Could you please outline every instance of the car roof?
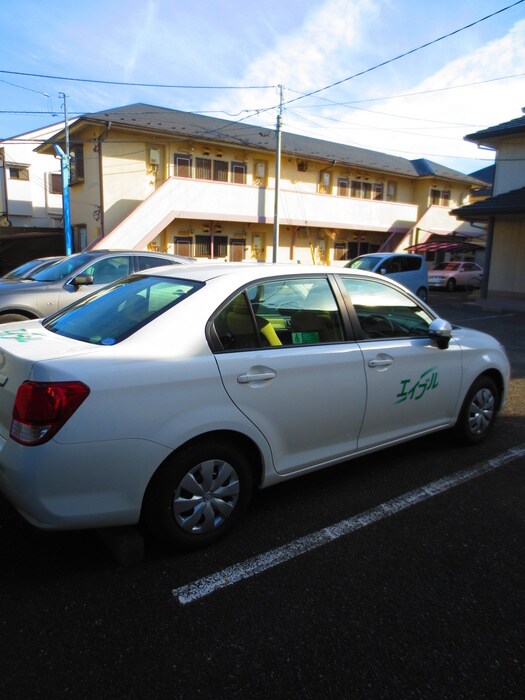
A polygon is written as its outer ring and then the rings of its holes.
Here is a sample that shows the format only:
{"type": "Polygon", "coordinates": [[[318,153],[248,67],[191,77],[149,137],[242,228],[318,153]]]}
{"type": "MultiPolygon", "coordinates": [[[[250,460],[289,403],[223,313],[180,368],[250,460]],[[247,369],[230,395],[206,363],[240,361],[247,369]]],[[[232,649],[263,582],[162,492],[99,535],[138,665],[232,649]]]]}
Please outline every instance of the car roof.
{"type": "Polygon", "coordinates": [[[384,253],[378,252],[374,252],[372,253],[366,253],[358,256],[358,258],[371,257],[376,258],[399,257],[423,257],[417,254],[409,253],[405,253],[383,252],[384,253]]]}
{"type": "Polygon", "coordinates": [[[179,279],[189,279],[204,282],[217,278],[234,277],[241,283],[264,278],[278,278],[284,276],[307,276],[323,274],[330,274],[350,276],[359,276],[377,279],[377,276],[369,272],[338,267],[283,263],[233,263],[229,262],[219,263],[199,263],[181,266],[158,267],[153,270],[147,270],[141,271],[135,274],[146,275],[151,274],[179,279]]]}

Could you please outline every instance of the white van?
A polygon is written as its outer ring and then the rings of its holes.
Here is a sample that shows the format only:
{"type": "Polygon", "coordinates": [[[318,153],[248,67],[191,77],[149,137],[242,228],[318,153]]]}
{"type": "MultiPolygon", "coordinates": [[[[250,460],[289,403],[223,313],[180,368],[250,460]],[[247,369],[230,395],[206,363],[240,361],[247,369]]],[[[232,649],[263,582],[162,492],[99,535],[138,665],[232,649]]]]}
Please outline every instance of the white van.
{"type": "Polygon", "coordinates": [[[358,257],[346,264],[345,267],[361,269],[388,276],[403,285],[418,296],[421,300],[426,302],[428,298],[428,274],[426,260],[422,256],[414,254],[380,253],[370,253],[358,257]]]}

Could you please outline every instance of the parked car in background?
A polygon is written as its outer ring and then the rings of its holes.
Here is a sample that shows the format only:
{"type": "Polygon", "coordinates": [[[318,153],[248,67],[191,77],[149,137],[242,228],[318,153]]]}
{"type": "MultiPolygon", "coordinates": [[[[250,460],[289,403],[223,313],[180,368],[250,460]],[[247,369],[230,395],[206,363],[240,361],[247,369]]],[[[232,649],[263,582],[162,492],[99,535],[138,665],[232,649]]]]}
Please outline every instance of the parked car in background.
{"type": "Polygon", "coordinates": [[[387,276],[406,287],[424,301],[428,300],[428,278],[427,267],[425,258],[419,255],[411,254],[381,253],[370,253],[358,257],[346,264],[345,267],[364,270],[387,276]]]}
{"type": "Polygon", "coordinates": [[[0,285],[0,323],[44,317],[83,297],[101,287],[131,273],[153,267],[174,264],[183,264],[195,262],[195,258],[188,258],[160,253],[141,251],[102,251],[82,252],[61,258],[57,261],[32,274],[30,278],[4,280],[0,285]]]}
{"type": "Polygon", "coordinates": [[[428,276],[429,286],[433,288],[443,287],[450,291],[454,291],[457,287],[476,288],[480,288],[483,275],[483,268],[476,263],[472,262],[450,261],[437,264],[430,272],[428,276]]]}
{"type": "Polygon", "coordinates": [[[22,279],[28,279],[35,273],[55,262],[61,258],[61,256],[56,256],[52,257],[47,257],[37,258],[26,262],[16,267],[0,277],[0,284],[3,280],[22,279]]]}
{"type": "Polygon", "coordinates": [[[477,444],[487,436],[506,397],[510,367],[502,345],[490,335],[448,324],[409,291],[386,277],[344,268],[289,265],[217,264],[175,265],[131,274],[43,320],[9,324],[0,329],[0,489],[29,522],[46,529],[96,528],[140,523],[155,535],[183,548],[209,545],[233,527],[247,507],[254,488],[264,487],[439,430],[452,429],[464,441],[477,444]]]}

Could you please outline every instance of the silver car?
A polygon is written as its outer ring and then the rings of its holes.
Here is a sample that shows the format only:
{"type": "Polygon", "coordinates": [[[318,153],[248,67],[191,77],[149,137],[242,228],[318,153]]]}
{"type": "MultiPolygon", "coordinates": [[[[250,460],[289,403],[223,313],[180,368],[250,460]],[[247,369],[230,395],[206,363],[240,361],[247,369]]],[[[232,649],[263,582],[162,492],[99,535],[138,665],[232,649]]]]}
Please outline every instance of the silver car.
{"type": "Polygon", "coordinates": [[[33,274],[30,279],[4,279],[0,287],[0,323],[25,320],[47,316],[94,291],[131,273],[159,266],[196,262],[193,258],[143,251],[104,251],[82,252],[63,258],[33,274]]]}
{"type": "Polygon", "coordinates": [[[30,260],[10,270],[0,278],[0,284],[5,280],[24,279],[30,278],[39,271],[59,260],[63,256],[52,256],[50,257],[43,257],[30,260]]]}
{"type": "Polygon", "coordinates": [[[428,273],[428,281],[429,287],[444,287],[449,291],[453,291],[458,287],[464,287],[468,289],[480,287],[483,275],[483,268],[474,262],[451,261],[438,264],[428,273]]]}

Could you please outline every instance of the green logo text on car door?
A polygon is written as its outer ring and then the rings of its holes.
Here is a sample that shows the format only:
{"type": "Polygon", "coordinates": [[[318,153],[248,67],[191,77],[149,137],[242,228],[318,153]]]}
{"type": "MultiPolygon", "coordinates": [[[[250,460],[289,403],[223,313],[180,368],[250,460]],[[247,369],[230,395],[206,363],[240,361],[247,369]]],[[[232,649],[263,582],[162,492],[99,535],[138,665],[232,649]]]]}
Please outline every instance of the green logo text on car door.
{"type": "Polygon", "coordinates": [[[419,378],[415,380],[411,379],[405,379],[401,380],[401,390],[396,396],[397,400],[396,403],[401,403],[408,400],[419,400],[428,392],[438,387],[438,375],[437,368],[433,367],[422,373],[419,378]]]}

